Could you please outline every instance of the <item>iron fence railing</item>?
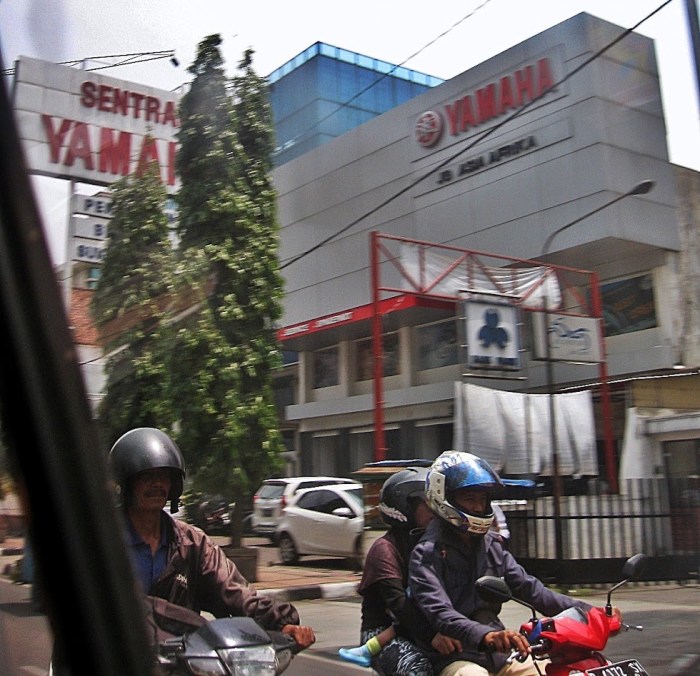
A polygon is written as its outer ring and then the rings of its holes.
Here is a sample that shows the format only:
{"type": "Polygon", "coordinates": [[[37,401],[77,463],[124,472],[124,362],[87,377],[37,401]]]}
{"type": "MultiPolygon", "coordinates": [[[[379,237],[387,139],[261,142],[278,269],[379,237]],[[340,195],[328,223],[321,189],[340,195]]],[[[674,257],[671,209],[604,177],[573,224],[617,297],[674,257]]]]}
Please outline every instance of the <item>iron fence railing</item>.
{"type": "Polygon", "coordinates": [[[539,577],[552,581],[566,582],[571,584],[616,581],[625,558],[642,551],[651,558],[646,579],[661,580],[682,580],[697,576],[700,565],[700,486],[691,479],[660,479],[629,480],[621,484],[619,493],[612,495],[573,495],[560,497],[560,520],[563,560],[555,558],[555,511],[552,497],[542,497],[521,503],[514,509],[505,509],[511,534],[509,547],[521,564],[539,577]]]}

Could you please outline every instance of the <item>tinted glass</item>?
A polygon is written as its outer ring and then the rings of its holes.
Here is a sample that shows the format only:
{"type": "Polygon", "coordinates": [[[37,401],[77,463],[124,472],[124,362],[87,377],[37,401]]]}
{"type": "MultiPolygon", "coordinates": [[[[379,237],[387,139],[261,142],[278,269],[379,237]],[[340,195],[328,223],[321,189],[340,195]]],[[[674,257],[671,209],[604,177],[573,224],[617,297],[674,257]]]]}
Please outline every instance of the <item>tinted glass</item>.
{"type": "Polygon", "coordinates": [[[264,499],[275,499],[280,498],[283,494],[286,484],[264,484],[259,490],[258,497],[264,499]]]}

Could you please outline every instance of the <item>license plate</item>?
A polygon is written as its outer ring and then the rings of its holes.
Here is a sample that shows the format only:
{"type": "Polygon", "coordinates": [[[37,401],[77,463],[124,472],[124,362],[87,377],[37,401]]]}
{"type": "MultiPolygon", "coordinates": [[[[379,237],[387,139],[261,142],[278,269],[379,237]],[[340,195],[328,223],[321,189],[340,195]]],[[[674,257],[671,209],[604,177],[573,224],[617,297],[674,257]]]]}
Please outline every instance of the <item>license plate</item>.
{"type": "Polygon", "coordinates": [[[263,509],[262,511],[262,515],[265,517],[270,517],[273,515],[274,509],[263,509]]]}
{"type": "Polygon", "coordinates": [[[630,659],[587,670],[586,673],[591,676],[649,676],[647,672],[636,659],[630,659]]]}

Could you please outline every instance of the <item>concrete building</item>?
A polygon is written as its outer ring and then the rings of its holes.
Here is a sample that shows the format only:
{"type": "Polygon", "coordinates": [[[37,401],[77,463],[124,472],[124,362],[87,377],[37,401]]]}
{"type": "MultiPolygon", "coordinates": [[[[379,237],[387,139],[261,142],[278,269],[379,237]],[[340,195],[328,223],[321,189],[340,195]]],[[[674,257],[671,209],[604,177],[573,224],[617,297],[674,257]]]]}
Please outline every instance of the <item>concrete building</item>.
{"type": "MultiPolygon", "coordinates": [[[[281,263],[286,282],[284,326],[278,333],[285,349],[296,352],[299,360],[286,366],[286,431],[293,437],[299,472],[346,473],[377,457],[375,434],[377,411],[371,370],[363,362],[372,351],[373,272],[379,271],[393,292],[384,292],[383,302],[395,307],[382,315],[383,397],[381,403],[386,458],[432,457],[456,444],[456,393],[463,383],[511,393],[588,392],[595,415],[594,461],[602,478],[623,471],[623,478],[671,472],[699,473],[697,403],[693,397],[691,416],[675,417],[680,404],[670,396],[673,391],[697,392],[697,259],[683,241],[696,239],[697,175],[669,164],[653,41],[636,33],[615,42],[625,29],[581,13],[275,169],[282,231],[281,263]],[[606,374],[598,364],[556,363],[549,377],[544,362],[536,360],[532,313],[520,315],[517,374],[464,373],[464,310],[459,301],[411,292],[387,256],[375,269],[371,262],[371,232],[448,247],[593,272],[587,288],[600,290],[605,328],[606,374]],[[625,196],[642,180],[654,181],[651,193],[625,196]],[[693,440],[674,447],[672,427],[693,440]],[[642,390],[657,392],[657,401],[642,402],[642,390]],[[601,399],[601,378],[610,387],[606,400],[601,399]],[[635,427],[628,421],[641,413],[646,417],[635,427]],[[646,447],[635,441],[641,424],[646,447]],[[605,434],[612,436],[612,454],[606,444],[605,434]]],[[[551,457],[525,463],[551,472],[551,457]]],[[[577,462],[562,471],[573,476],[588,475],[577,462]]],[[[565,435],[576,426],[557,429],[565,435]]]]}

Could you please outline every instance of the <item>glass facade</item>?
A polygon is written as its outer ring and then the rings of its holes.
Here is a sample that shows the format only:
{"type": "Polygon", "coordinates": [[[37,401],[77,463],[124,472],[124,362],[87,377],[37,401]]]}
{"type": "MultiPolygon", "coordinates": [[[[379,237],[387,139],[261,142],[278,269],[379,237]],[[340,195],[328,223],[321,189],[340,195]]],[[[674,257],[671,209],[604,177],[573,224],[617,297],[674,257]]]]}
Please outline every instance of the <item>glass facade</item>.
{"type": "Polygon", "coordinates": [[[270,95],[277,145],[274,155],[274,165],[278,166],[307,152],[443,82],[441,79],[323,43],[317,42],[271,73],[267,78],[270,85],[270,95]]]}

